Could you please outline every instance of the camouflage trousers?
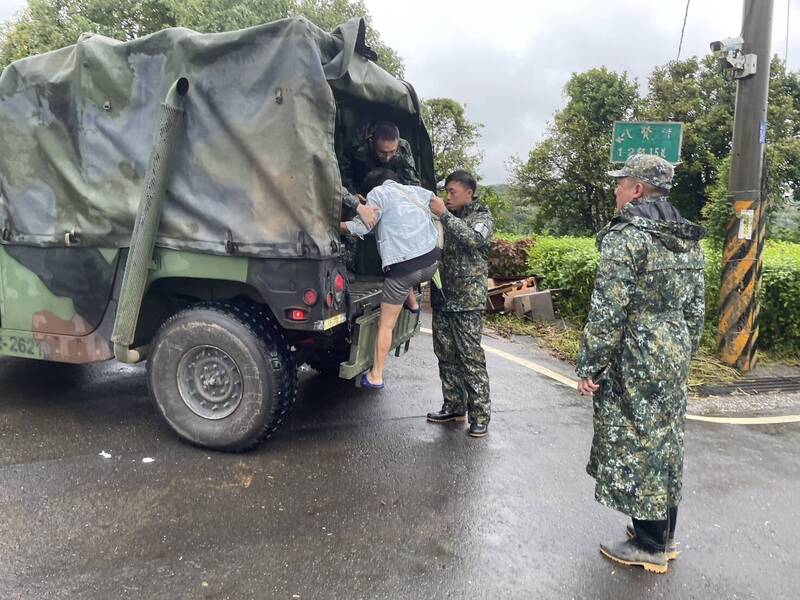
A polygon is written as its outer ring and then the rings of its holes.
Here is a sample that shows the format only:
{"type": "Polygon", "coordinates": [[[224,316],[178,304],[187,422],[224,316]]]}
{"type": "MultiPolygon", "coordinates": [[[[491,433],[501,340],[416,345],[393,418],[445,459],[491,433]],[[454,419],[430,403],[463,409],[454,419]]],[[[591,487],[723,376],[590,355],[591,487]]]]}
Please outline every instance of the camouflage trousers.
{"type": "Polygon", "coordinates": [[[484,352],[481,347],[482,319],[482,311],[448,312],[433,310],[433,347],[439,363],[439,370],[444,401],[443,409],[449,412],[468,412],[470,423],[488,424],[490,420],[490,392],[484,352]]]}

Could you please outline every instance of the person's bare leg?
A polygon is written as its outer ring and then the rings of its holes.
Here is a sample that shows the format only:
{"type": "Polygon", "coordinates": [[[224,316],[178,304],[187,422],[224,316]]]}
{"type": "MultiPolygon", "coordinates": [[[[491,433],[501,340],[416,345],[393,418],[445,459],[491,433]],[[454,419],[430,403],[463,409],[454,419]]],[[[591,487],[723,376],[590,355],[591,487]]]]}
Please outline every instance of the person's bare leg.
{"type": "Polygon", "coordinates": [[[379,322],[377,338],[374,346],[373,367],[367,375],[367,382],[377,385],[383,383],[383,372],[385,365],[387,356],[391,343],[394,326],[402,309],[402,305],[394,305],[381,303],[381,313],[379,322]]]}
{"type": "Polygon", "coordinates": [[[413,288],[405,302],[405,306],[407,306],[410,310],[414,311],[418,310],[419,306],[417,302],[415,291],[414,292],[413,288]]]}

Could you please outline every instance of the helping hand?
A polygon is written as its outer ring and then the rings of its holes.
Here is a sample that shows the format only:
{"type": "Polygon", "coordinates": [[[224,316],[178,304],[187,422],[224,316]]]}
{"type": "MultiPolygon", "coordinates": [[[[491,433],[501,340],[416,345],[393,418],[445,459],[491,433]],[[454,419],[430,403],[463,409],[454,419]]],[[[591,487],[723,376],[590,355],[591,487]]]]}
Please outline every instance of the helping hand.
{"type": "Polygon", "coordinates": [[[360,203],[356,210],[358,215],[363,223],[369,228],[371,229],[378,223],[377,214],[376,210],[370,207],[360,203]]]}
{"type": "Polygon", "coordinates": [[[443,200],[438,196],[432,195],[430,202],[430,209],[433,214],[437,216],[441,216],[445,213],[447,209],[445,204],[443,200]]]}

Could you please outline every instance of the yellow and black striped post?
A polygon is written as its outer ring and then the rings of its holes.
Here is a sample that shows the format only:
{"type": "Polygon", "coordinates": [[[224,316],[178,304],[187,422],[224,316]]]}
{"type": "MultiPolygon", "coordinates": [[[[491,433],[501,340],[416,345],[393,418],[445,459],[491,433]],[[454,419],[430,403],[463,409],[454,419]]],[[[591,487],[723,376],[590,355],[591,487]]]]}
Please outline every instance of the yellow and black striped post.
{"type": "Polygon", "coordinates": [[[756,362],[755,348],[758,335],[758,297],[762,268],[761,258],[766,234],[767,213],[766,172],[763,168],[767,129],[767,112],[770,66],[770,48],[773,7],[773,0],[745,0],[744,5],[742,36],[744,43],[741,51],[745,56],[755,55],[757,66],[755,74],[734,73],[738,80],[734,124],[729,193],[733,214],[728,226],[723,258],[717,338],[718,350],[724,363],[745,372],[750,370],[756,362]]]}
{"type": "Polygon", "coordinates": [[[762,253],[766,232],[766,195],[759,190],[749,199],[733,199],[733,216],[729,221],[723,258],[723,269],[720,294],[718,334],[717,340],[721,358],[724,363],[745,372],[754,367],[756,362],[755,348],[758,335],[758,295],[761,283],[762,267],[762,253]]]}

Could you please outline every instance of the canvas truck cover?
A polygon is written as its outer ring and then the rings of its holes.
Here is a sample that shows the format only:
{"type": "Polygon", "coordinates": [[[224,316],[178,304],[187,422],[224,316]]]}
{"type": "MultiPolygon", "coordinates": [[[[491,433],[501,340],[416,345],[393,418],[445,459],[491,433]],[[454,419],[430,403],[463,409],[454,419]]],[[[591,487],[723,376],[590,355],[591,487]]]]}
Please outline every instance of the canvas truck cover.
{"type": "Polygon", "coordinates": [[[224,254],[227,240],[233,241],[239,254],[270,257],[328,256],[336,249],[342,188],[334,148],[335,103],[333,90],[358,101],[379,102],[403,114],[417,113],[414,91],[366,58],[372,52],[364,43],[364,22],[355,18],[328,34],[301,17],[227,33],[203,34],[178,27],[125,43],[96,35],[83,35],[76,45],[17,61],[5,68],[0,77],[0,225],[3,243],[48,247],[64,246],[66,233],[73,232],[80,246],[125,247],[129,242],[161,108],[169,88],[181,76],[189,79],[183,126],[177,136],[157,244],[165,247],[224,254]]]}

